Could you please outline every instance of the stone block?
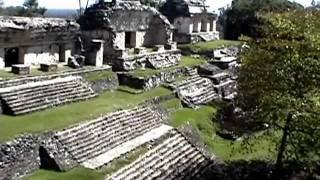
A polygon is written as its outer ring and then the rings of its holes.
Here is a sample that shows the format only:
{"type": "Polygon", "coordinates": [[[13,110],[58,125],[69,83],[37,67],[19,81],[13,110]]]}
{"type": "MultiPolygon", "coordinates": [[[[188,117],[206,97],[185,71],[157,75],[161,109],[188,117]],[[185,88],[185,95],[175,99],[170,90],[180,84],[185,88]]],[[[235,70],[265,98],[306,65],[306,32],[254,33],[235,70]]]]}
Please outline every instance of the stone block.
{"type": "Polygon", "coordinates": [[[175,42],[171,42],[173,43],[167,44],[165,45],[165,49],[172,50],[177,50],[177,43],[175,42]]]}
{"type": "Polygon", "coordinates": [[[44,64],[40,64],[40,70],[46,72],[53,72],[57,71],[58,67],[59,66],[55,63],[42,63],[44,64]]]}
{"type": "Polygon", "coordinates": [[[12,73],[20,75],[25,75],[30,74],[30,66],[21,64],[15,64],[17,65],[12,65],[12,73]]]}
{"type": "Polygon", "coordinates": [[[164,45],[155,45],[154,48],[155,51],[159,52],[163,52],[165,50],[164,45]]]}
{"type": "Polygon", "coordinates": [[[138,47],[134,48],[134,53],[137,54],[145,54],[147,52],[146,48],[142,47],[138,47]]]}
{"type": "Polygon", "coordinates": [[[83,67],[83,66],[85,62],[85,57],[80,55],[74,55],[73,57],[69,57],[68,60],[68,66],[74,68],[79,68],[83,67]]]}

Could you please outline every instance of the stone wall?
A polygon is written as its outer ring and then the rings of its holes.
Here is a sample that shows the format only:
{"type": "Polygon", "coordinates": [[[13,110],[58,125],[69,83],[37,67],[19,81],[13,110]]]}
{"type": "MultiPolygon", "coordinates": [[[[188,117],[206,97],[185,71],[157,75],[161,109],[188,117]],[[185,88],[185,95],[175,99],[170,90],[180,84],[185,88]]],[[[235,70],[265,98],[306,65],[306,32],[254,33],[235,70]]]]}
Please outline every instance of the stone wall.
{"type": "Polygon", "coordinates": [[[113,77],[112,77],[99,80],[94,81],[90,81],[89,83],[93,91],[97,93],[101,93],[105,91],[110,91],[114,90],[118,88],[119,84],[117,76],[113,77]]]}
{"type": "Polygon", "coordinates": [[[159,52],[155,52],[144,54],[131,56],[127,57],[117,58],[110,56],[108,57],[112,59],[112,65],[114,70],[124,71],[128,71],[138,69],[145,66],[152,68],[154,67],[150,67],[147,61],[149,59],[153,59],[170,58],[174,58],[180,60],[181,56],[180,50],[165,50],[167,51],[159,52]]]}
{"type": "Polygon", "coordinates": [[[39,150],[39,137],[35,136],[28,135],[22,136],[8,142],[0,144],[0,180],[11,179],[16,179],[23,176],[31,173],[39,169],[40,165],[39,150]]]}
{"type": "Polygon", "coordinates": [[[133,75],[129,73],[120,73],[118,74],[119,82],[120,85],[124,85],[137,89],[149,90],[157,87],[166,83],[174,81],[176,78],[184,74],[185,73],[185,69],[183,68],[179,68],[171,71],[162,72],[145,77],[138,77],[133,75]]]}

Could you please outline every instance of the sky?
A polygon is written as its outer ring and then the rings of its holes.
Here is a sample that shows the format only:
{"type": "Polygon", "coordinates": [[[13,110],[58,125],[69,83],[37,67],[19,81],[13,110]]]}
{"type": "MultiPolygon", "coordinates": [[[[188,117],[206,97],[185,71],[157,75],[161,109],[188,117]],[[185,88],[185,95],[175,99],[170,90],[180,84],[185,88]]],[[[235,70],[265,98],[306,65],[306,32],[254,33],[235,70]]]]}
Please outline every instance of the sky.
{"type": "MultiPolygon", "coordinates": [[[[77,0],[38,0],[40,5],[40,6],[45,7],[48,9],[75,9],[79,8],[79,1],[77,0]]],[[[212,7],[210,9],[215,10],[219,9],[218,8],[226,6],[226,5],[231,3],[232,0],[207,0],[208,5],[212,7]]],[[[22,5],[24,1],[25,0],[3,0],[6,7],[7,6],[15,6],[22,5]]],[[[312,0],[293,0],[305,6],[309,6],[310,5],[312,0]]],[[[81,6],[85,6],[87,0],[81,0],[83,5],[81,6]]],[[[89,0],[89,2],[93,3],[97,0],[89,0]]]]}

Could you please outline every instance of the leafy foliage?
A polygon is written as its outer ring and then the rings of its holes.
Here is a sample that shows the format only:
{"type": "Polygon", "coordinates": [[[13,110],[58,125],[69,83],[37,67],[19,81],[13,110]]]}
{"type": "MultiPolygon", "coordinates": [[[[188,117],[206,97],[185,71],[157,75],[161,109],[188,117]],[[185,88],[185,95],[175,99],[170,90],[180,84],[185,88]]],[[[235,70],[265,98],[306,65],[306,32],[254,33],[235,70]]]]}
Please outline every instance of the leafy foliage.
{"type": "Polygon", "coordinates": [[[283,131],[284,133],[279,150],[283,150],[284,154],[280,153],[279,159],[293,160],[297,162],[309,162],[319,160],[320,154],[320,142],[318,138],[320,134],[320,77],[319,73],[320,67],[320,11],[293,11],[282,13],[270,13],[263,17],[264,24],[263,28],[262,38],[258,39],[249,39],[249,43],[250,49],[242,56],[243,64],[239,81],[239,104],[247,114],[251,121],[257,123],[268,123],[273,129],[283,131]]]}
{"type": "Polygon", "coordinates": [[[230,39],[237,39],[241,35],[245,35],[255,37],[259,36],[260,32],[258,27],[261,23],[257,15],[262,12],[264,13],[269,12],[283,12],[287,11],[291,9],[303,9],[302,5],[286,0],[233,0],[231,7],[226,10],[224,14],[227,18],[221,18],[226,21],[221,23],[224,24],[224,30],[225,38],[230,39]]]}

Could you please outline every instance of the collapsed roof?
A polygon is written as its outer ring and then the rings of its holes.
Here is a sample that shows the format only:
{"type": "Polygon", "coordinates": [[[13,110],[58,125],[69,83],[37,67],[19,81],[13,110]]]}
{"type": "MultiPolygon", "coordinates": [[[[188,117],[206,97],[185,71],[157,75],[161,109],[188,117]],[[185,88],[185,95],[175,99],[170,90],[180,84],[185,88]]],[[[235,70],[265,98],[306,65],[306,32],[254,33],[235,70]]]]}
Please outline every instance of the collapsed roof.
{"type": "Polygon", "coordinates": [[[13,31],[30,31],[45,32],[49,32],[70,31],[76,31],[80,28],[78,24],[74,21],[65,19],[57,18],[52,18],[30,17],[16,17],[12,16],[8,17],[4,16],[0,16],[0,31],[4,32],[12,30],[13,31]]]}
{"type": "Polygon", "coordinates": [[[144,30],[149,28],[150,23],[156,19],[160,20],[165,26],[172,29],[174,28],[170,23],[167,18],[160,13],[155,8],[143,5],[138,1],[121,1],[119,2],[109,3],[101,2],[93,5],[86,10],[84,14],[79,21],[83,30],[104,29],[115,31],[127,31],[144,30]]]}

